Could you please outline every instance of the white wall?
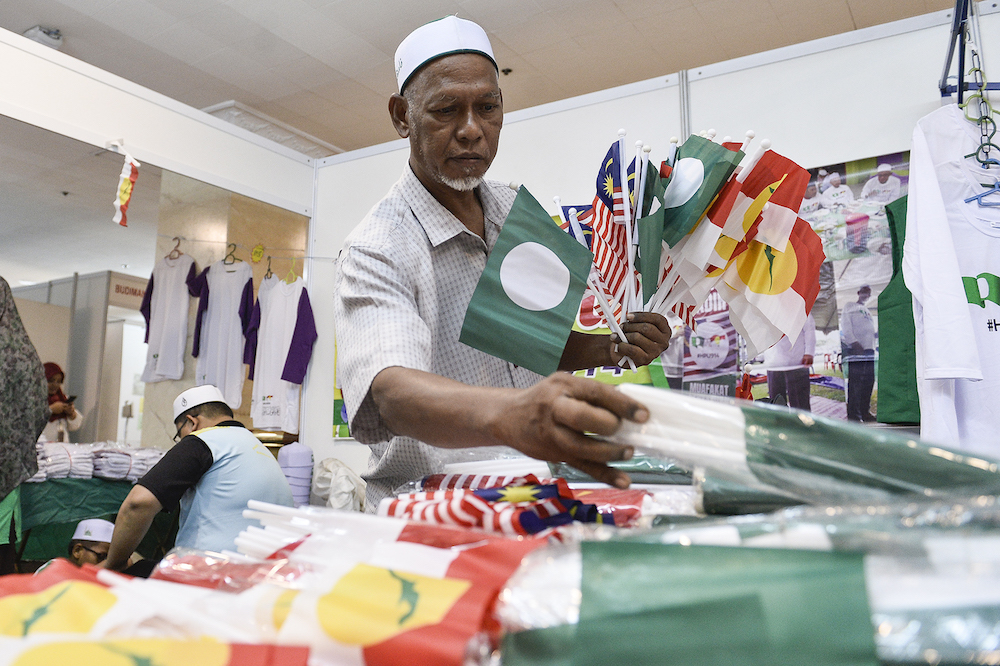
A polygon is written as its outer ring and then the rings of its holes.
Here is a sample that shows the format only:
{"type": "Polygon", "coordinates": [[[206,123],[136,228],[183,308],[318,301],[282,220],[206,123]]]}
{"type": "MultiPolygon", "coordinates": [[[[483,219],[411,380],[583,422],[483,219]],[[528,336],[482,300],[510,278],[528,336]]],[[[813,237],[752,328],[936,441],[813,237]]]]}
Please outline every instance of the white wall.
{"type": "MultiPolygon", "coordinates": [[[[713,127],[732,134],[753,128],[759,138],[771,138],[775,150],[809,167],[908,150],[915,122],[942,104],[938,86],[946,55],[951,25],[945,21],[951,12],[936,13],[701,68],[689,71],[692,131],[713,127]],[[859,43],[845,44],[849,39],[867,39],[859,43]]],[[[988,55],[998,55],[992,45],[1000,45],[1000,13],[982,17],[983,40],[988,55]]],[[[985,70],[1000,75],[996,65],[985,70]]]]}
{"type": "Polygon", "coordinates": [[[104,149],[111,140],[124,139],[126,149],[141,163],[147,161],[166,169],[303,214],[311,214],[313,179],[312,159],[209,115],[6,30],[0,29],[0,113],[104,149]]]}

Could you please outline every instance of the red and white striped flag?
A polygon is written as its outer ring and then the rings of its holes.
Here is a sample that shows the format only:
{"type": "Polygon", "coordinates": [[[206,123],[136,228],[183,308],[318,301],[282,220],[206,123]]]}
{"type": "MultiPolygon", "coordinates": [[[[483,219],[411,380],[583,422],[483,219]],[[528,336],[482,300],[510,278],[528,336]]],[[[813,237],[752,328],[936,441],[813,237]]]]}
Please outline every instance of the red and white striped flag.
{"type": "Polygon", "coordinates": [[[113,222],[123,227],[127,227],[127,219],[126,214],[132,195],[135,183],[137,179],[140,164],[126,152],[123,166],[118,185],[116,198],[114,202],[115,212],[113,218],[113,222]]]}
{"type": "Polygon", "coordinates": [[[597,178],[597,190],[591,210],[578,220],[593,229],[592,250],[594,254],[594,263],[606,287],[605,295],[613,306],[618,317],[626,300],[628,280],[633,280],[632,293],[638,293],[638,281],[634,271],[630,277],[628,253],[631,249],[631,240],[627,236],[625,221],[630,209],[626,202],[621,181],[619,142],[614,142],[606,155],[597,178]]]}

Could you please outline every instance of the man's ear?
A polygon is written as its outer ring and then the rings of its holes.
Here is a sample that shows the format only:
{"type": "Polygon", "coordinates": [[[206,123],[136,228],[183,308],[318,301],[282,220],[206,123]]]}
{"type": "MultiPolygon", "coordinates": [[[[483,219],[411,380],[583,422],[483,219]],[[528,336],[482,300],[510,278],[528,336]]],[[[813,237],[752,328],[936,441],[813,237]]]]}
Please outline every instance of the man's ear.
{"type": "Polygon", "coordinates": [[[407,100],[401,94],[394,94],[389,98],[388,108],[391,120],[395,129],[401,138],[408,138],[410,131],[410,124],[408,104],[407,100]]]}
{"type": "Polygon", "coordinates": [[[84,549],[82,543],[76,542],[73,546],[71,553],[72,558],[75,563],[79,564],[84,549]]]}

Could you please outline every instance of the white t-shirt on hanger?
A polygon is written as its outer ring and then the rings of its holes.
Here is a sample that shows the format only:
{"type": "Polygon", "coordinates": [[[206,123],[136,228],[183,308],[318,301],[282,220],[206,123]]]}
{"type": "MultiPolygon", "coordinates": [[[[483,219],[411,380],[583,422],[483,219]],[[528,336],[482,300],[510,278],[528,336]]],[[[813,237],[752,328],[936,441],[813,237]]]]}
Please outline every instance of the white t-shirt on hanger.
{"type": "Polygon", "coordinates": [[[911,154],[909,198],[903,260],[904,279],[913,296],[916,331],[916,357],[922,438],[1000,459],[1000,440],[996,437],[1000,423],[1000,271],[1000,207],[983,207],[963,200],[984,191],[982,183],[993,183],[994,176],[963,156],[979,148],[979,127],[965,120],[961,110],[950,104],[920,119],[914,131],[911,154]]]}
{"type": "Polygon", "coordinates": [[[182,254],[174,260],[166,256],[155,266],[140,309],[146,320],[147,360],[141,380],[146,383],[180,379],[183,375],[190,293],[189,288],[196,278],[194,260],[188,255],[182,254]]]}
{"type": "Polygon", "coordinates": [[[192,355],[197,356],[196,385],[210,384],[220,388],[228,405],[235,410],[241,406],[244,379],[243,354],[245,343],[245,332],[248,327],[253,305],[252,268],[241,260],[229,265],[220,260],[212,264],[198,279],[200,295],[197,332],[192,355]]]}

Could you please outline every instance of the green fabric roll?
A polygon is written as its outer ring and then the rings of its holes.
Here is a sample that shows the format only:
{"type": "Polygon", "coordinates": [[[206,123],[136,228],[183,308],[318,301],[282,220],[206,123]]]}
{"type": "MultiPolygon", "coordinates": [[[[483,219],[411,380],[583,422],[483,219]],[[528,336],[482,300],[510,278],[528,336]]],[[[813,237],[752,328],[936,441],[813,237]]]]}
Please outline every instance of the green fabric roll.
{"type": "Polygon", "coordinates": [[[878,301],[879,329],[885,331],[891,331],[891,335],[880,336],[879,348],[877,421],[884,423],[920,423],[920,414],[916,378],[915,355],[915,327],[912,308],[912,295],[905,285],[902,273],[902,256],[905,232],[907,196],[886,205],[892,245],[893,275],[885,289],[879,294],[878,301]]]}

